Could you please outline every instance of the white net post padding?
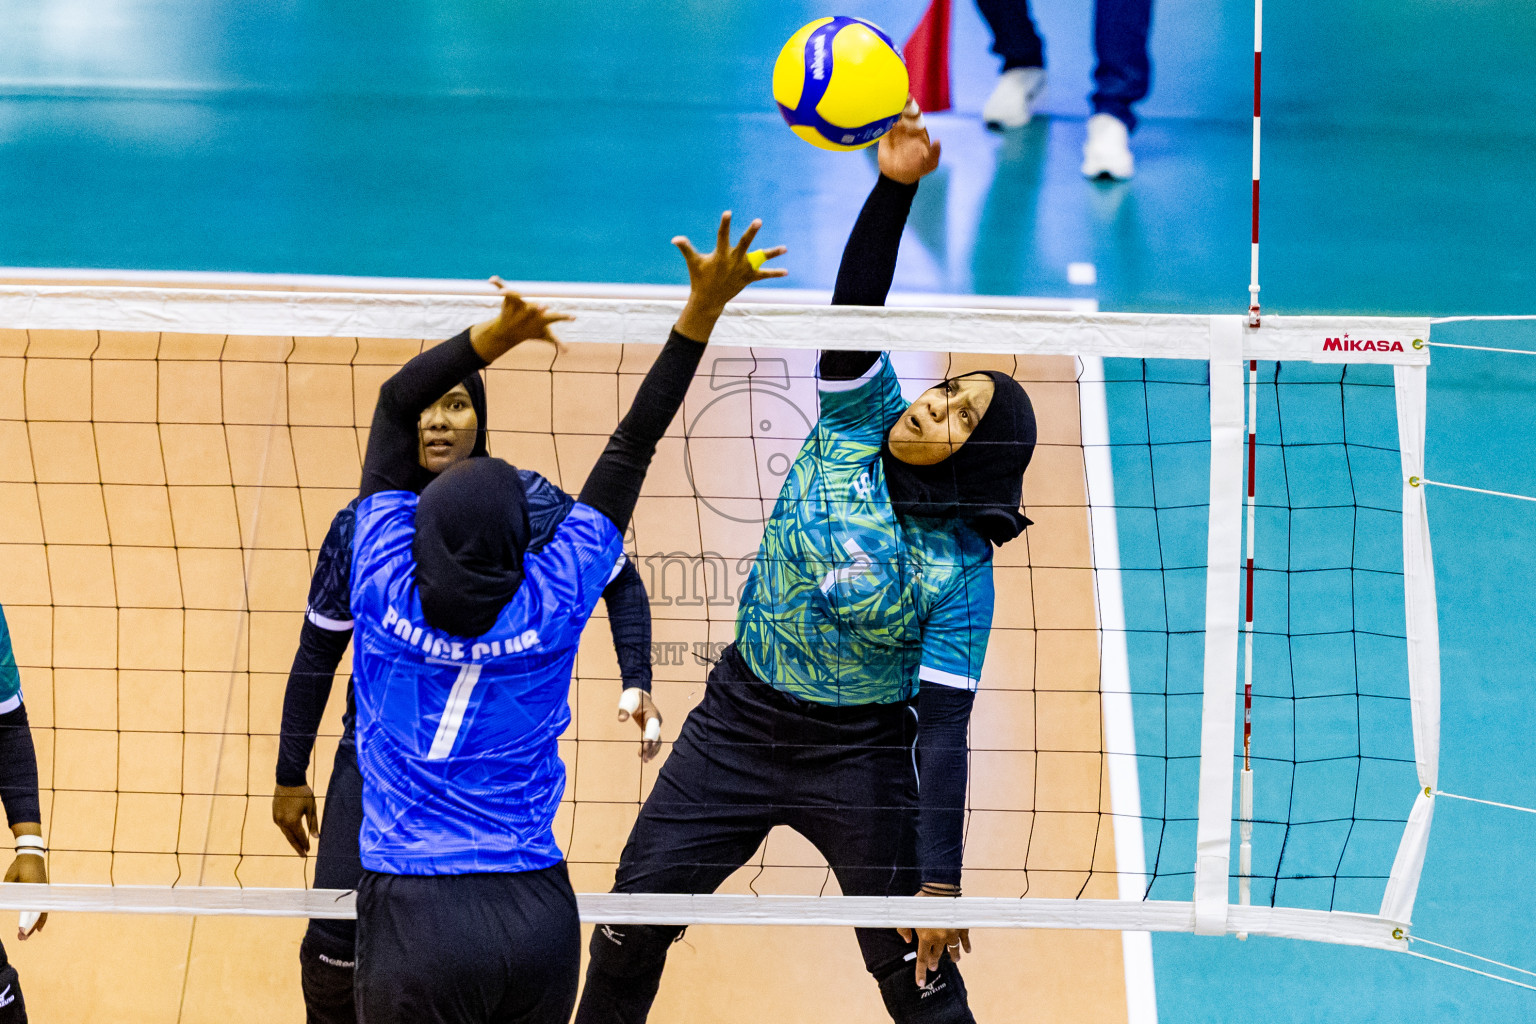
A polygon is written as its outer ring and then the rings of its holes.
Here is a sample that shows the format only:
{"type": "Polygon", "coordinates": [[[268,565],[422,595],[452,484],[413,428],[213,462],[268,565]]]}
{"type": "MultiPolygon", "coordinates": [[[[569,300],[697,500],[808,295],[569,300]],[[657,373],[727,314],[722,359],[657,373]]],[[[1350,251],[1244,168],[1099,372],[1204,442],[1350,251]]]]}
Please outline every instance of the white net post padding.
{"type": "Polygon", "coordinates": [[[1202,717],[1198,823],[1194,893],[1194,930],[1199,934],[1225,934],[1228,924],[1233,766],[1236,700],[1235,689],[1238,645],[1239,609],[1234,600],[1238,592],[1241,549],[1243,422],[1243,322],[1240,316],[1212,316],[1210,324],[1210,468],[1204,648],[1204,693],[1202,717]]]}
{"type": "Polygon", "coordinates": [[[1421,790],[1415,799],[1391,872],[1380,911],[1383,918],[1409,923],[1426,853],[1433,812],[1433,794],[1437,787],[1440,726],[1440,662],[1437,609],[1425,489],[1416,482],[1424,473],[1427,394],[1427,372],[1424,366],[1401,366],[1393,368],[1403,480],[1403,557],[1409,689],[1417,773],[1421,790]]]}
{"type": "MultiPolygon", "coordinates": [[[[790,896],[584,894],[582,916],[612,922],[966,926],[1251,933],[1402,950],[1431,820],[1429,798],[1420,794],[1409,819],[1379,915],[1280,907],[1229,906],[1242,489],[1243,402],[1242,363],[1249,359],[1394,365],[1404,475],[1422,475],[1427,318],[1267,316],[1256,331],[1237,316],[1063,312],[1005,309],[835,307],[745,302],[728,310],[715,335],[715,346],[1075,356],[1083,360],[1082,416],[1103,672],[1102,693],[1119,899],[885,899],[790,896]],[[1205,652],[1195,884],[1192,900],[1147,900],[1130,692],[1101,358],[1198,360],[1210,365],[1211,457],[1205,652]]],[[[312,338],[418,339],[448,336],[495,312],[495,295],[396,294],[52,285],[0,285],[0,328],[33,330],[108,331],[312,338]]],[[[341,891],[203,886],[0,885],[0,907],[15,909],[311,917],[352,916],[352,898],[341,891]]],[[[1422,489],[1405,487],[1403,517],[1410,682],[1418,784],[1433,789],[1438,759],[1439,687],[1433,582],[1422,489]]],[[[566,294],[538,300],[577,318],[559,332],[567,343],[659,343],[683,305],[671,299],[614,297],[610,289],[602,298],[566,294]]]]}

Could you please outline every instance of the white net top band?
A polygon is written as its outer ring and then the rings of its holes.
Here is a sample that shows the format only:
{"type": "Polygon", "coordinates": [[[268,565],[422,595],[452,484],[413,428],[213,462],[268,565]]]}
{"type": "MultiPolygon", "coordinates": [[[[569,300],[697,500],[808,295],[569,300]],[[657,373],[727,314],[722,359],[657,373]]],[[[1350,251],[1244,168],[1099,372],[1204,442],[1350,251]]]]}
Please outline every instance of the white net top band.
{"type": "MultiPolygon", "coordinates": [[[[732,304],[718,325],[713,344],[726,346],[1051,355],[1208,360],[1225,321],[1242,322],[1242,358],[1342,363],[1428,364],[1430,318],[1306,316],[1265,316],[1262,327],[1250,330],[1242,316],[952,308],[840,307],[753,302],[732,304]]],[[[0,325],[23,330],[80,330],[272,336],[417,339],[447,337],[493,315],[499,303],[495,294],[398,294],[34,285],[0,285],[0,325]]],[[[683,307],[679,299],[528,296],[576,319],[558,328],[563,342],[660,344],[683,307]]]]}

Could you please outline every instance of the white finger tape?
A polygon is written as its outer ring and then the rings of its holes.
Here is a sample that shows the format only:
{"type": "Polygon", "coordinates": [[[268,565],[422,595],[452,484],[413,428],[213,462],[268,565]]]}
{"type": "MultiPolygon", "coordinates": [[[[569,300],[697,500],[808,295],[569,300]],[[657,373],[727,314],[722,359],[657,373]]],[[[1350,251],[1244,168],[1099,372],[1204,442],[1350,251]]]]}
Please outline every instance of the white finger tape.
{"type": "Polygon", "coordinates": [[[30,934],[36,926],[42,914],[36,911],[24,911],[19,916],[18,924],[20,932],[24,935],[30,934]]]}
{"type": "Polygon", "coordinates": [[[657,717],[652,717],[646,723],[643,736],[646,742],[654,742],[659,741],[661,733],[661,721],[657,717]]]}
{"type": "Polygon", "coordinates": [[[637,687],[631,687],[623,690],[618,703],[619,710],[624,714],[632,716],[637,712],[641,704],[642,690],[637,687]]]}

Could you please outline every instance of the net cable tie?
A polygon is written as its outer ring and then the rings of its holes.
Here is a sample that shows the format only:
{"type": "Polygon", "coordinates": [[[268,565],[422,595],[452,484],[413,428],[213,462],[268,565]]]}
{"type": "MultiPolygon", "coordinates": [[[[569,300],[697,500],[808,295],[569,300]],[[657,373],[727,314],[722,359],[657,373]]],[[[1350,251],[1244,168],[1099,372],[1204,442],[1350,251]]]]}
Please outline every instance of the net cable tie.
{"type": "Polygon", "coordinates": [[[1536,977],[1536,971],[1528,970],[1448,945],[1442,944],[1415,936],[1410,935],[1406,937],[1410,943],[1420,943],[1463,956],[1518,972],[1527,976],[1536,977]]]}
{"type": "Polygon", "coordinates": [[[1425,342],[1427,346],[1502,353],[1515,354],[1531,356],[1536,355],[1536,350],[1516,349],[1497,347],[1457,344],[1442,342],[1425,342]]]}
{"type": "Polygon", "coordinates": [[[1490,972],[1481,970],[1441,958],[1432,956],[1411,949],[1404,951],[1407,955],[1439,964],[1532,991],[1536,991],[1536,986],[1490,972]]]}
{"type": "Polygon", "coordinates": [[[1513,810],[1527,813],[1536,814],[1536,808],[1528,807],[1450,793],[1436,788],[1434,795],[1513,810]]]}
{"type": "Polygon", "coordinates": [[[1520,500],[1536,502],[1536,496],[1531,496],[1436,481],[1416,476],[1410,476],[1408,480],[1409,485],[1413,487],[1428,486],[1435,486],[1495,496],[1505,497],[1520,500]]]}

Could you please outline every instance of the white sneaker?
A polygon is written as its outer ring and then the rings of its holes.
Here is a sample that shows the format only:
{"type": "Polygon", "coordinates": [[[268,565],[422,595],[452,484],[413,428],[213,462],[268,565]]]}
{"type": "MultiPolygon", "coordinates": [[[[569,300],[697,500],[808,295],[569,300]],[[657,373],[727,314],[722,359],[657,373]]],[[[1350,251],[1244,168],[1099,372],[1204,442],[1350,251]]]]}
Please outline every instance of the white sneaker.
{"type": "Polygon", "coordinates": [[[1046,81],[1046,69],[1037,67],[1020,67],[1003,72],[982,110],[982,116],[988,128],[1005,129],[1022,127],[1030,122],[1035,104],[1043,93],[1046,81]]]}
{"type": "Polygon", "coordinates": [[[1128,147],[1128,130],[1123,122],[1112,114],[1100,113],[1092,115],[1087,122],[1087,138],[1083,148],[1084,159],[1081,169],[1082,174],[1091,179],[1097,178],[1128,179],[1134,175],[1134,158],[1128,147]]]}

